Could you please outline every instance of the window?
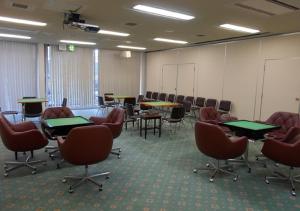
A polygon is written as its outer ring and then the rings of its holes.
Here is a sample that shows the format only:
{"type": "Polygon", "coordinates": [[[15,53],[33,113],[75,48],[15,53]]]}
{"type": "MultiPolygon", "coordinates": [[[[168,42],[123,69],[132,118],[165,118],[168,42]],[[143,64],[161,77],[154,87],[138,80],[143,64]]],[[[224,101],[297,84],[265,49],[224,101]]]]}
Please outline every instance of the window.
{"type": "Polygon", "coordinates": [[[98,76],[99,66],[98,57],[99,51],[98,49],[82,48],[77,47],[74,52],[63,51],[59,51],[57,46],[46,46],[46,87],[48,102],[48,106],[60,106],[63,98],[68,98],[68,107],[75,108],[82,108],[95,107],[97,104],[97,96],[99,92],[99,83],[98,76]]]}
{"type": "Polygon", "coordinates": [[[9,110],[21,110],[21,106],[17,104],[17,100],[25,96],[37,96],[37,46],[36,44],[16,42],[6,41],[0,41],[0,97],[0,106],[2,109],[2,111],[9,110]]]}

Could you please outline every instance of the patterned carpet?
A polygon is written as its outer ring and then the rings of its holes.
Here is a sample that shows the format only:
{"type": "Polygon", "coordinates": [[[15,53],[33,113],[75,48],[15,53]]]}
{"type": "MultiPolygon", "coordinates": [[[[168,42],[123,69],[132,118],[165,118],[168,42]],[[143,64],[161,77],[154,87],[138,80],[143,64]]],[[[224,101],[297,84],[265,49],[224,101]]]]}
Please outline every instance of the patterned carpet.
{"type": "MultiPolygon", "coordinates": [[[[270,174],[271,170],[258,166],[254,166],[251,174],[247,173],[247,168],[237,166],[236,170],[240,176],[238,182],[233,182],[230,175],[217,175],[214,183],[210,183],[208,172],[193,173],[193,168],[204,166],[208,158],[197,150],[194,139],[194,132],[188,120],[174,135],[164,126],[161,139],[150,133],[146,139],[139,137],[138,130],[130,125],[127,131],[123,130],[122,135],[114,142],[114,146],[122,146],[122,156],[120,160],[112,154],[106,161],[90,167],[90,173],[110,171],[112,176],[107,180],[100,178],[103,182],[103,191],[99,192],[95,186],[88,183],[80,187],[72,194],[68,193],[68,185],[61,182],[62,176],[69,175],[83,174],[85,168],[64,163],[61,169],[56,169],[56,163],[48,158],[46,153],[42,150],[35,152],[36,158],[43,158],[48,160],[47,166],[39,166],[37,175],[32,175],[28,169],[24,168],[11,172],[8,178],[0,177],[0,210],[29,210],[42,211],[51,210],[55,211],[110,210],[159,211],[176,210],[186,211],[191,210],[243,210],[247,211],[258,210],[300,210],[300,190],[297,197],[292,197],[289,192],[290,186],[286,183],[271,182],[268,186],[264,181],[264,175],[270,174]]],[[[2,165],[5,160],[14,159],[14,154],[6,149],[1,142],[0,147],[0,161],[2,165]]],[[[256,143],[250,143],[250,150],[251,160],[259,150],[262,144],[256,143]]]]}

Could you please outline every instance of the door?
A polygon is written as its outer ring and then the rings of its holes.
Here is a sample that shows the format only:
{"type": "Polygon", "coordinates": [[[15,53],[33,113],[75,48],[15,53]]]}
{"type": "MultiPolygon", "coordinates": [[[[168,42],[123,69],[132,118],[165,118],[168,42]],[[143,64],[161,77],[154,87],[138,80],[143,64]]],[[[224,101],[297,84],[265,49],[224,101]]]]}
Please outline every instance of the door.
{"type": "Polygon", "coordinates": [[[175,64],[164,64],[162,68],[162,93],[172,94],[176,94],[177,80],[177,65],[175,64]]]}
{"type": "Polygon", "coordinates": [[[177,95],[192,96],[194,96],[194,92],[195,74],[195,64],[189,63],[191,64],[186,63],[188,64],[179,64],[178,67],[177,86],[177,95]]]}
{"type": "Polygon", "coordinates": [[[261,110],[261,120],[265,120],[272,114],[277,111],[284,111],[298,113],[299,111],[300,84],[300,58],[290,58],[292,59],[267,60],[265,63],[263,91],[262,95],[261,110]]]}

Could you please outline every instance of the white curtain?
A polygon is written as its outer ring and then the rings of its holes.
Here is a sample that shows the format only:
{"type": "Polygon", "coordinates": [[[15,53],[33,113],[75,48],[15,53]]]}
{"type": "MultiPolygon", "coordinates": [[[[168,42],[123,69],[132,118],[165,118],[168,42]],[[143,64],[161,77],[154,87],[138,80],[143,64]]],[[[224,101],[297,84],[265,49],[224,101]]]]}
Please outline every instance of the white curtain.
{"type": "Polygon", "coordinates": [[[36,96],[37,92],[37,45],[35,44],[14,42],[8,41],[0,40],[0,106],[2,109],[2,111],[9,110],[21,110],[21,106],[17,104],[17,99],[21,98],[24,96],[36,96]]]}
{"type": "Polygon", "coordinates": [[[74,108],[82,108],[93,107],[97,104],[95,90],[95,72],[94,49],[88,48],[82,48],[76,47],[75,52],[59,51],[57,46],[51,46],[47,48],[46,77],[46,80],[48,103],[49,106],[57,106],[61,105],[63,98],[68,98],[67,106],[74,108]]]}

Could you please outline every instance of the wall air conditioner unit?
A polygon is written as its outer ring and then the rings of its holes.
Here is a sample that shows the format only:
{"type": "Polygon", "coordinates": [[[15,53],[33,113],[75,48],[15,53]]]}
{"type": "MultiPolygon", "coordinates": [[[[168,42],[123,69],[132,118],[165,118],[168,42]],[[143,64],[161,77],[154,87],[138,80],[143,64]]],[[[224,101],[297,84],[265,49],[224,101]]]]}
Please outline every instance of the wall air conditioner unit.
{"type": "Polygon", "coordinates": [[[121,58],[131,58],[131,51],[122,51],[121,54],[121,58]]]}

